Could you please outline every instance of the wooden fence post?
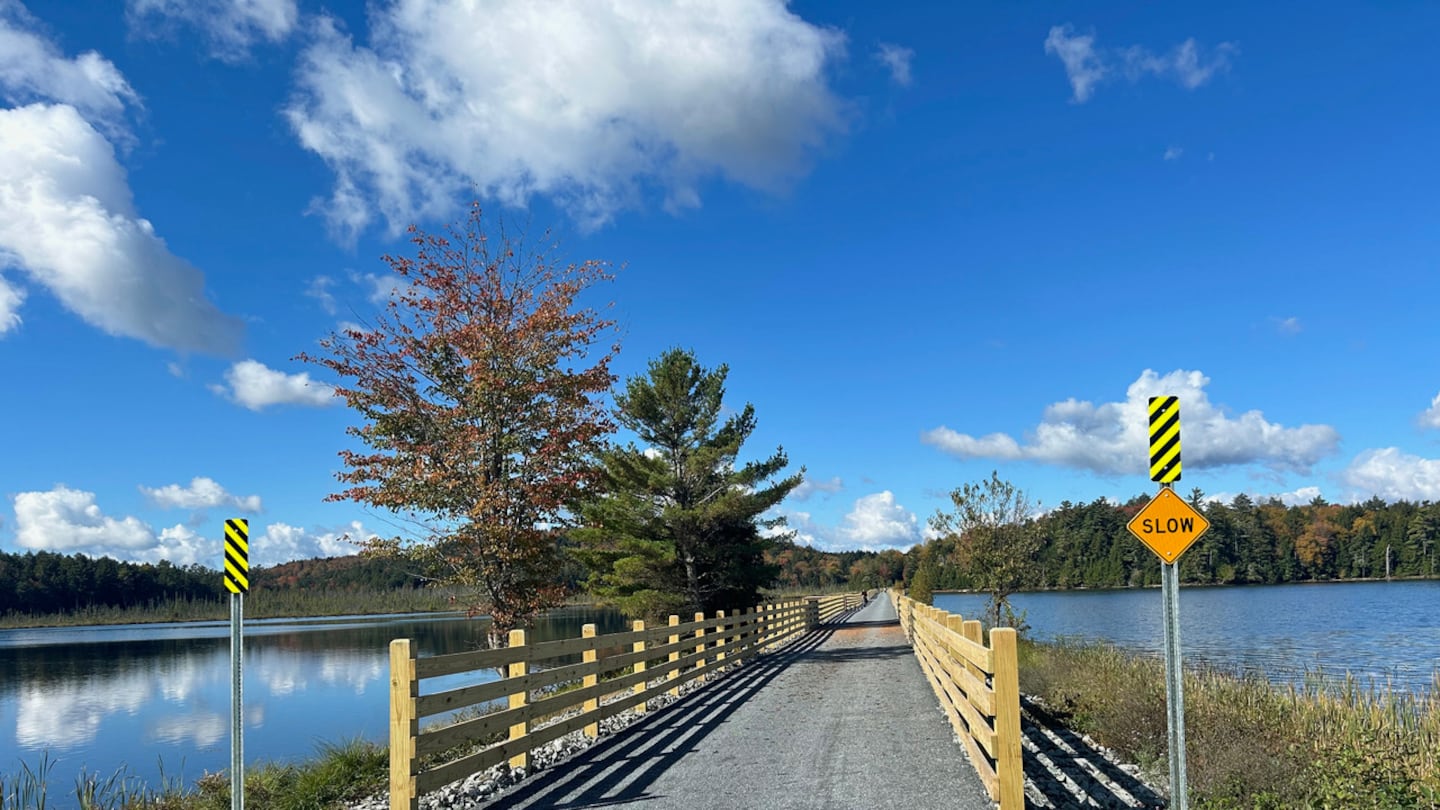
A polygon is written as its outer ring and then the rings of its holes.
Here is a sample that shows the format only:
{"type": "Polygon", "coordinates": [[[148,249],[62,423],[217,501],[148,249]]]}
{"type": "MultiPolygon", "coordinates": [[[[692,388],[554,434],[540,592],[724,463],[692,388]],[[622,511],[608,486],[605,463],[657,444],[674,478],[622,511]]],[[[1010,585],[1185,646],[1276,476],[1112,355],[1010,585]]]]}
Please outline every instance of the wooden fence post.
{"type": "Polygon", "coordinates": [[[396,639],[390,643],[390,727],[389,731],[390,771],[389,804],[391,810],[414,810],[418,809],[416,743],[418,732],[418,680],[416,676],[416,660],[412,653],[409,639],[396,639]]]}
{"type": "MultiPolygon", "coordinates": [[[[703,670],[705,663],[705,658],[703,657],[704,647],[703,637],[705,636],[705,630],[702,626],[695,631],[695,637],[697,640],[695,650],[703,656],[696,659],[695,668],[698,670],[703,670]]],[[[695,622],[703,622],[706,615],[702,612],[697,612],[694,617],[695,622]]],[[[696,679],[697,684],[702,683],[706,680],[705,675],[701,674],[696,679]]]]}
{"type": "MultiPolygon", "coordinates": [[[[520,690],[508,695],[508,707],[514,709],[528,704],[528,690],[522,682],[520,690]]],[[[522,659],[509,664],[507,676],[511,678],[524,678],[528,673],[528,660],[522,659]]],[[[516,740],[525,736],[530,729],[527,719],[511,725],[508,740],[516,740]]],[[[510,648],[524,647],[526,643],[526,631],[522,629],[510,630],[508,644],[510,648]]],[[[510,768],[523,768],[528,766],[528,751],[523,751],[509,758],[510,768]]]]}
{"type": "Polygon", "coordinates": [[[808,597],[806,601],[807,609],[807,628],[814,629],[818,627],[820,623],[819,612],[819,597],[808,597]]]}
{"type": "MultiPolygon", "coordinates": [[[[637,695],[644,693],[647,687],[647,679],[642,678],[634,687],[633,692],[637,695]]],[[[646,652],[646,641],[642,639],[633,643],[632,652],[639,653],[646,652]]],[[[634,664],[635,673],[643,673],[646,669],[646,662],[643,658],[634,664]]],[[[637,632],[645,631],[645,622],[641,620],[634,620],[631,628],[637,632]]],[[[647,708],[646,702],[642,701],[635,708],[636,714],[644,714],[647,708]]]]}
{"type": "MultiPolygon", "coordinates": [[[[680,624],[678,615],[672,614],[668,618],[668,626],[675,627],[680,624]]],[[[680,650],[674,649],[669,655],[669,662],[673,663],[679,660],[680,656],[680,650]]],[[[668,639],[669,645],[678,645],[681,639],[680,635],[676,634],[671,634],[668,639]]],[[[678,667],[670,670],[666,680],[676,680],[679,676],[679,672],[678,667]]],[[[679,686],[669,689],[669,695],[675,698],[679,698],[679,686]]]]}
{"type": "MultiPolygon", "coordinates": [[[[979,620],[969,620],[962,623],[962,634],[965,638],[983,646],[985,642],[983,633],[982,624],[979,620]]],[[[986,676],[982,670],[970,661],[965,659],[964,663],[968,671],[983,682],[986,676]]]]}
{"type": "MultiPolygon", "coordinates": [[[[596,664],[595,670],[583,676],[582,688],[597,687],[597,693],[585,701],[583,707],[583,713],[598,713],[599,704],[598,683],[599,677],[598,652],[594,647],[583,651],[582,662],[596,664]]],[[[598,738],[598,721],[584,726],[584,735],[593,739],[598,738]]],[[[592,638],[596,637],[596,624],[583,624],[582,631],[582,638],[592,638]]]]}
{"type": "Polygon", "coordinates": [[[1023,810],[1025,804],[1021,738],[1016,631],[1012,628],[995,628],[990,631],[990,643],[994,664],[993,685],[995,702],[996,772],[999,785],[999,803],[1001,810],[1023,810]]]}
{"type": "Polygon", "coordinates": [[[963,638],[965,636],[964,627],[964,620],[962,615],[958,614],[948,614],[945,619],[945,627],[963,638]]]}
{"type": "Polygon", "coordinates": [[[752,660],[758,648],[759,618],[759,606],[751,606],[744,611],[744,620],[746,637],[743,639],[741,656],[744,663],[752,660]]]}
{"type": "Polygon", "coordinates": [[[722,668],[726,655],[724,650],[728,643],[728,639],[727,632],[729,628],[729,624],[723,621],[726,618],[726,611],[720,609],[716,615],[722,622],[716,631],[719,635],[719,639],[715,645],[717,651],[715,659],[717,668],[722,668]]]}

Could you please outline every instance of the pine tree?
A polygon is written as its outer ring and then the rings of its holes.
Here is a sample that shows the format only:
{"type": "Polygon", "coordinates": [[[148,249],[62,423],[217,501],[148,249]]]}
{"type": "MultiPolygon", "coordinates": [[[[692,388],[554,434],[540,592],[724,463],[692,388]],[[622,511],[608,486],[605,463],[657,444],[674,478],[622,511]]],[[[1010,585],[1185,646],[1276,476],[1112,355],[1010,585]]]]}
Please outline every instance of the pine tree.
{"type": "Polygon", "coordinates": [[[656,617],[675,612],[741,608],[755,605],[759,588],[771,584],[780,569],[764,561],[764,552],[773,545],[763,530],[783,525],[783,519],[761,518],[801,482],[804,472],[772,481],[789,463],[781,447],[769,458],[736,466],[741,447],[756,427],[754,408],[750,404],[720,423],[727,365],[710,371],[700,366],[691,352],[672,348],[650,364],[648,375],[628,379],[625,391],[617,396],[616,422],[634,433],[643,446],[613,447],[600,455],[604,473],[596,491],[580,505],[579,555],[591,570],[589,590],[632,615],[656,617]]]}
{"type": "Polygon", "coordinates": [[[927,556],[922,559],[910,584],[908,595],[911,599],[926,605],[933,605],[933,592],[938,570],[936,564],[927,556]]]}

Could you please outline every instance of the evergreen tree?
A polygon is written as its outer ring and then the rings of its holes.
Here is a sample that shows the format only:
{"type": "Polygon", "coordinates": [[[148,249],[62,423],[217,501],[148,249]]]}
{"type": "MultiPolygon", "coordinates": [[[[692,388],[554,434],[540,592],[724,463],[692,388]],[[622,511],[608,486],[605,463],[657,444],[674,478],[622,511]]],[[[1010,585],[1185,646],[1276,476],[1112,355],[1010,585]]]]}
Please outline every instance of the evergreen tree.
{"type": "Polygon", "coordinates": [[[936,564],[927,555],[921,561],[909,586],[908,597],[922,604],[929,605],[933,604],[933,590],[938,571],[936,564]]]}
{"type": "Polygon", "coordinates": [[[772,482],[789,461],[781,448],[769,458],[736,466],[740,448],[756,427],[753,405],[746,404],[743,410],[720,423],[727,365],[711,371],[699,366],[692,353],[674,348],[650,363],[648,375],[631,378],[617,400],[616,420],[644,444],[611,448],[600,455],[603,471],[598,487],[579,507],[578,554],[590,569],[590,591],[633,615],[655,617],[674,612],[741,608],[755,605],[759,589],[773,582],[780,568],[765,561],[764,553],[773,543],[760,530],[784,524],[782,519],[760,518],[802,481],[804,471],[772,482]]]}

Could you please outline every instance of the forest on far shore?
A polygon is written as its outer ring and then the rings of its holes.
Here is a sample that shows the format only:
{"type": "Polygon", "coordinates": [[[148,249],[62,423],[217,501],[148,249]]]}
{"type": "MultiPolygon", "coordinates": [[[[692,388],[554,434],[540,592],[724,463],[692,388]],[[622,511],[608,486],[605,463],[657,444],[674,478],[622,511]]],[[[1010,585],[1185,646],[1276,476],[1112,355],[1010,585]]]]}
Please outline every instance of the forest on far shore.
{"type": "MultiPolygon", "coordinates": [[[[1211,523],[1211,530],[1180,558],[1180,578],[1187,584],[1237,584],[1384,578],[1388,551],[1392,578],[1434,576],[1440,541],[1440,504],[1372,500],[1343,506],[1318,500],[1290,507],[1274,499],[1259,503],[1242,495],[1227,503],[1206,502],[1194,491],[1190,496],[1211,523]]],[[[94,608],[147,608],[174,602],[222,602],[225,596],[218,571],[203,566],[120,562],[110,558],[42,552],[0,553],[0,616],[74,613],[94,608]]],[[[1064,503],[1034,519],[1044,541],[1039,556],[1028,569],[1026,589],[1106,588],[1156,585],[1160,577],[1157,559],[1124,528],[1149,499],[1144,494],[1119,505],[1102,499],[1086,504],[1064,503]]],[[[831,552],[777,540],[764,555],[775,574],[771,588],[784,591],[875,588],[909,580],[925,560],[936,564],[936,589],[965,589],[973,586],[967,571],[957,561],[955,537],[940,537],[908,550],[831,552]]],[[[422,587],[400,562],[392,559],[351,556],[302,560],[251,570],[253,590],[374,593],[422,587]]],[[[583,593],[586,571],[568,559],[560,575],[569,590],[583,593]]]]}
{"type": "MultiPolygon", "coordinates": [[[[1185,584],[1260,584],[1383,578],[1388,574],[1395,578],[1435,576],[1440,543],[1440,503],[1399,501],[1390,504],[1378,498],[1350,505],[1329,504],[1319,497],[1307,504],[1288,506],[1275,498],[1258,502],[1242,494],[1227,503],[1208,501],[1197,488],[1186,499],[1209,519],[1211,528],[1178,559],[1180,579],[1185,584]]],[[[1127,530],[1126,525],[1151,498],[1145,493],[1120,504],[1101,499],[1085,504],[1064,502],[1034,520],[1042,541],[1039,554],[1024,570],[1022,589],[1116,588],[1159,585],[1159,559],[1127,530]]],[[[955,537],[940,537],[918,546],[906,555],[905,580],[926,560],[936,564],[935,589],[965,589],[973,586],[967,571],[953,562],[958,559],[955,537]]]]}

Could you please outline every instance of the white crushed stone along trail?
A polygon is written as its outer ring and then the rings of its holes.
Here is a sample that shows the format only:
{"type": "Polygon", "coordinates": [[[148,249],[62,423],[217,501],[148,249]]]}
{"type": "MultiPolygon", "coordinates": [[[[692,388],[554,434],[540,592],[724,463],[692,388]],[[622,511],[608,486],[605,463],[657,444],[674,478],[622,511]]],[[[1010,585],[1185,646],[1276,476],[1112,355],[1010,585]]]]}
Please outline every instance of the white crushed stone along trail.
{"type": "Polygon", "coordinates": [[[670,707],[632,724],[552,769],[544,770],[477,808],[592,808],[633,804],[657,810],[715,808],[941,808],[988,810],[994,806],[953,734],[900,629],[889,600],[881,598],[838,623],[812,631],[778,653],[757,658],[670,707]]]}
{"type": "MultiPolygon", "coordinates": [[[[650,714],[627,712],[602,721],[600,739],[593,741],[576,732],[533,751],[530,774],[501,765],[420,798],[421,810],[573,810],[635,804],[651,810],[763,810],[875,808],[990,810],[994,808],[907,643],[889,600],[882,597],[838,622],[811,631],[781,650],[725,671],[709,684],[686,683],[678,700],[665,695],[651,702],[650,714]]],[[[1140,779],[1134,766],[1117,764],[1106,750],[1052,722],[1027,698],[1023,723],[1027,808],[1164,808],[1161,793],[1140,779]]],[[[353,805],[352,810],[384,810],[389,806],[383,794],[353,805]]]]}

